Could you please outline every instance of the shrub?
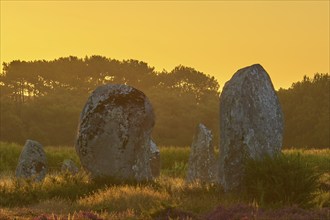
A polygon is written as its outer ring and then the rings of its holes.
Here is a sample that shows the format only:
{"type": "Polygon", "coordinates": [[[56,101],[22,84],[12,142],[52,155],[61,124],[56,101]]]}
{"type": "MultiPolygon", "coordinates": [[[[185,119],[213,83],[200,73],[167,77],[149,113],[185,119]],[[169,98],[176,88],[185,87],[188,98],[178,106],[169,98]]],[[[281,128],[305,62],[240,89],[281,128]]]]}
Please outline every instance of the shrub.
{"type": "Polygon", "coordinates": [[[245,186],[247,196],[257,201],[262,206],[276,207],[286,205],[297,205],[301,207],[310,207],[312,204],[319,186],[319,181],[320,173],[316,171],[314,167],[304,161],[299,153],[297,154],[291,154],[287,155],[283,154],[278,154],[272,158],[268,156],[261,160],[249,160],[246,165],[245,186]]]}

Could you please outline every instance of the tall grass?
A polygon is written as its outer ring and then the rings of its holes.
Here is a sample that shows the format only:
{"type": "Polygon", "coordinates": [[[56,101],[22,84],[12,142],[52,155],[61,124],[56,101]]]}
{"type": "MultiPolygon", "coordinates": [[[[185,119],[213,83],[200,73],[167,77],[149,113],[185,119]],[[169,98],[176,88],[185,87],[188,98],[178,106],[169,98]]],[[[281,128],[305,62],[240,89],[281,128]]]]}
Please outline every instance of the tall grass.
{"type": "MultiPolygon", "coordinates": [[[[46,146],[44,148],[46,155],[48,168],[49,172],[53,172],[60,171],[62,163],[65,159],[71,159],[78,165],[80,165],[80,162],[74,147],[62,146],[63,147],[57,146],[46,146]]],[[[15,171],[21,151],[22,151],[23,146],[17,144],[0,142],[0,175],[4,173],[11,173],[15,171]]]]}
{"type": "Polygon", "coordinates": [[[315,167],[322,173],[326,173],[330,174],[330,148],[326,149],[321,149],[323,150],[317,149],[291,149],[283,150],[284,155],[292,155],[299,154],[301,158],[301,160],[313,167],[315,167]]]}
{"type": "MultiPolygon", "coordinates": [[[[268,167],[263,164],[254,164],[256,173],[252,173],[250,177],[267,177],[263,188],[249,189],[250,193],[247,198],[241,195],[224,193],[218,185],[193,183],[188,185],[184,180],[186,173],[190,150],[189,147],[182,148],[172,147],[161,147],[161,163],[162,167],[160,177],[149,183],[139,184],[135,183],[127,184],[120,184],[112,182],[92,181],[87,173],[81,171],[76,176],[60,172],[62,160],[70,158],[80,166],[78,158],[73,147],[45,147],[48,162],[50,170],[44,181],[37,183],[26,180],[18,180],[14,178],[14,172],[22,146],[0,142],[0,207],[7,207],[11,210],[16,207],[26,206],[38,213],[44,210],[57,214],[62,213],[78,213],[78,209],[86,212],[97,211],[101,217],[115,219],[150,219],[158,213],[175,208],[199,216],[212,210],[219,205],[228,206],[232,204],[250,204],[254,198],[260,207],[269,207],[277,193],[289,194],[291,190],[297,190],[303,195],[303,188],[308,189],[309,185],[298,189],[296,183],[300,187],[306,176],[305,170],[300,170],[293,166],[283,167],[286,161],[274,162],[268,162],[268,167]],[[278,191],[279,184],[275,185],[267,180],[272,178],[285,184],[293,181],[287,191],[278,191]],[[274,191],[274,195],[265,195],[266,191],[274,191]],[[289,174],[292,170],[296,170],[296,174],[289,174]]],[[[330,194],[327,185],[329,181],[330,167],[323,163],[328,163],[330,158],[330,150],[306,151],[284,150],[284,158],[294,157],[300,151],[299,165],[306,168],[311,167],[322,174],[320,178],[321,184],[319,191],[312,193],[315,197],[310,197],[315,207],[329,206],[330,194]]],[[[300,199],[291,199],[291,204],[298,203],[300,199]]],[[[258,187],[254,182],[256,178],[252,178],[250,185],[258,187]]],[[[276,203],[283,206],[289,203],[276,203]]],[[[305,200],[299,204],[305,205],[305,200]]]]}
{"type": "Polygon", "coordinates": [[[274,206],[297,205],[303,207],[312,207],[316,194],[316,193],[319,188],[319,180],[321,173],[316,168],[305,162],[299,153],[297,154],[287,154],[289,155],[279,154],[273,157],[268,156],[260,160],[252,160],[248,161],[246,168],[245,182],[244,184],[247,193],[249,197],[257,200],[260,205],[265,206],[274,206]]]}
{"type": "Polygon", "coordinates": [[[162,166],[161,173],[164,175],[174,177],[185,177],[187,169],[187,166],[189,158],[190,148],[188,147],[177,147],[172,146],[168,147],[162,147],[160,148],[161,162],[161,168],[162,166]]]}
{"type": "Polygon", "coordinates": [[[11,172],[15,170],[18,162],[18,159],[22,149],[22,148],[23,147],[13,143],[6,143],[0,142],[0,175],[4,173],[5,172],[11,172]]]}
{"type": "Polygon", "coordinates": [[[48,146],[44,148],[46,153],[47,161],[49,169],[50,172],[57,171],[59,171],[62,165],[62,163],[65,159],[69,159],[73,160],[76,164],[78,166],[80,166],[80,161],[78,155],[77,155],[74,147],[70,147],[52,146],[48,146]]]}

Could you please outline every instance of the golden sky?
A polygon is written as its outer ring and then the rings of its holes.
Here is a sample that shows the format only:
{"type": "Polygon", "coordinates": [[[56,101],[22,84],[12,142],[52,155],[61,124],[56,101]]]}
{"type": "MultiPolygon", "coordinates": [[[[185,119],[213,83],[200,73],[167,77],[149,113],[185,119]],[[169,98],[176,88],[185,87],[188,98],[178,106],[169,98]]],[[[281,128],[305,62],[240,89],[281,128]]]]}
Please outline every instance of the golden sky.
{"type": "Polygon", "coordinates": [[[100,55],[116,59],[137,59],[146,62],[160,71],[164,69],[169,71],[179,64],[191,67],[217,78],[221,86],[240,68],[256,63],[261,63],[270,75],[276,88],[291,86],[292,82],[300,81],[304,75],[312,76],[316,72],[329,73],[329,1],[143,1],[1,1],[1,62],[9,62],[15,59],[26,60],[44,59],[48,60],[71,55],[83,58],[87,55],[100,55]]]}

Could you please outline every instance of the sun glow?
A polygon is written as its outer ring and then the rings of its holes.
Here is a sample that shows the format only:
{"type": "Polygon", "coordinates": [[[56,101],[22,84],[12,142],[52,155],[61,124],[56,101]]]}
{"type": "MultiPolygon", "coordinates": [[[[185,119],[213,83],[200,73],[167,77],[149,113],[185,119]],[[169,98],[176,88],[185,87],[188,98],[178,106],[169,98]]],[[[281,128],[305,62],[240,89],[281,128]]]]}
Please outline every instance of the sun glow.
{"type": "Polygon", "coordinates": [[[303,75],[312,75],[317,72],[329,72],[329,1],[292,1],[288,2],[276,1],[205,1],[133,2],[97,1],[1,1],[1,62],[9,62],[16,59],[27,60],[44,59],[48,60],[71,55],[81,57],[93,55],[100,55],[117,59],[138,59],[146,62],[160,71],[164,69],[169,71],[179,64],[192,67],[198,70],[216,77],[222,87],[235,71],[242,67],[257,63],[261,63],[271,76],[275,87],[289,87],[292,82],[301,80],[303,75]]]}

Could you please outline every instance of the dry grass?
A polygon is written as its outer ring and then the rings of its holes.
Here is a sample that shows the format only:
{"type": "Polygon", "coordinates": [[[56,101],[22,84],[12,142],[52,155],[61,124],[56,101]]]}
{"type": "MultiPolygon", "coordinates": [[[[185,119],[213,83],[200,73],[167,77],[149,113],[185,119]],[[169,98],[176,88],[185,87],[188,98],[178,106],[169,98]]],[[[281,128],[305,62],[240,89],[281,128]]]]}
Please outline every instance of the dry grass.
{"type": "MultiPolygon", "coordinates": [[[[97,183],[92,181],[86,173],[82,172],[75,176],[59,172],[61,163],[66,158],[77,160],[74,149],[69,147],[45,147],[52,169],[42,183],[34,183],[15,179],[13,169],[16,165],[21,147],[11,144],[0,143],[0,151],[1,155],[0,168],[0,219],[32,219],[45,214],[47,219],[89,219],[93,217],[107,219],[152,219],[160,213],[174,213],[173,219],[192,219],[206,215],[220,205],[224,207],[230,207],[236,204],[247,204],[258,206],[240,195],[230,194],[224,194],[220,186],[195,183],[189,184],[184,182],[189,154],[189,148],[161,147],[161,153],[162,167],[161,176],[152,182],[144,184],[133,184],[97,183]]],[[[330,159],[330,149],[325,150],[284,150],[284,154],[300,153],[305,161],[312,164],[322,171],[321,181],[324,185],[316,199],[316,208],[330,206],[330,194],[329,190],[330,182],[330,169],[327,165],[330,159]]]]}
{"type": "Polygon", "coordinates": [[[93,192],[89,195],[81,198],[77,200],[77,206],[79,209],[86,210],[92,209],[98,211],[105,211],[114,212],[112,211],[122,212],[130,209],[137,213],[142,213],[146,211],[162,209],[164,203],[169,202],[170,197],[168,193],[158,191],[153,188],[149,186],[136,186],[125,185],[121,186],[116,186],[108,187],[104,189],[93,192]]]}

